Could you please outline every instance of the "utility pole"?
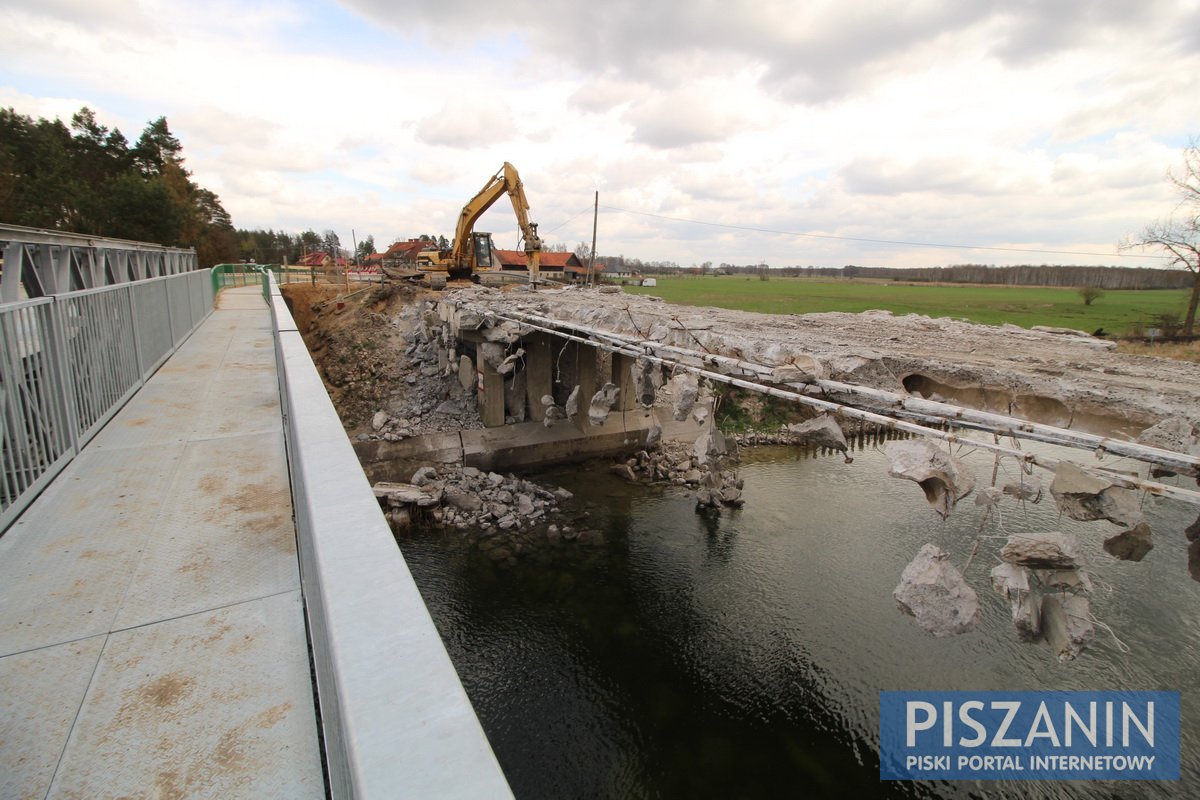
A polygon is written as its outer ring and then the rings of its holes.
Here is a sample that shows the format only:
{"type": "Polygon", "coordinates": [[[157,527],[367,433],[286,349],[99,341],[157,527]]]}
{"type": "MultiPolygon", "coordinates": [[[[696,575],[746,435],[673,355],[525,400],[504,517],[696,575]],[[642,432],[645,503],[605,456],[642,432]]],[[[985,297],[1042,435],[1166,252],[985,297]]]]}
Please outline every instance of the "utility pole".
{"type": "Polygon", "coordinates": [[[595,193],[592,243],[588,270],[587,283],[589,286],[594,284],[594,269],[596,250],[597,224],[598,218],[598,188],[595,193]]]}

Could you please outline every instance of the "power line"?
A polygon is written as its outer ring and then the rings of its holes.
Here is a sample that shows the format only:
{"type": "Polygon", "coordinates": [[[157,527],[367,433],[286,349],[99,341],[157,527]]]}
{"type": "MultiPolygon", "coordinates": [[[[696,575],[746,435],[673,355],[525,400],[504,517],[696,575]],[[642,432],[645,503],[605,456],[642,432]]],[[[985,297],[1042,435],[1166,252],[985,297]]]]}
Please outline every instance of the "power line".
{"type": "Polygon", "coordinates": [[[593,210],[592,205],[575,214],[563,222],[545,232],[545,234],[552,233],[563,227],[585,213],[593,210]]]}
{"type": "Polygon", "coordinates": [[[604,205],[601,208],[622,213],[696,225],[779,235],[876,244],[970,250],[980,250],[1044,254],[1074,255],[1104,258],[1145,258],[1170,259],[1167,255],[1140,255],[1120,253],[1105,253],[994,246],[983,246],[896,240],[890,240],[788,231],[675,217],[670,216],[604,205]]]}

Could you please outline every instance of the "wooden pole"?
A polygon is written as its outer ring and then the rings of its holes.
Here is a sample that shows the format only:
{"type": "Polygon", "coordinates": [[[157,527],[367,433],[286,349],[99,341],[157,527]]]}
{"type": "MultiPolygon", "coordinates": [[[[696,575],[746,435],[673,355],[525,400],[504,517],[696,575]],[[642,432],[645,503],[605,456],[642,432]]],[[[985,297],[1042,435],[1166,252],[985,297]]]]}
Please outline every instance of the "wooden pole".
{"type": "Polygon", "coordinates": [[[594,270],[596,250],[597,227],[598,219],[598,188],[595,192],[593,226],[593,233],[586,285],[594,285],[594,270]]]}

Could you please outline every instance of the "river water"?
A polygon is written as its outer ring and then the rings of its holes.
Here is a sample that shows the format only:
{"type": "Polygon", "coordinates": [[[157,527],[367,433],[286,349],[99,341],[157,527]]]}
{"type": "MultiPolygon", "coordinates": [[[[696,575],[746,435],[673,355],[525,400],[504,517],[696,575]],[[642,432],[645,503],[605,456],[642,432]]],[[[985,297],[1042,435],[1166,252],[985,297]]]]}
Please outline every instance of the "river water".
{"type": "MultiPolygon", "coordinates": [[[[1194,507],[1149,498],[1146,509],[1156,547],[1141,563],[1119,562],[1101,551],[1101,540],[1118,529],[1107,522],[1079,523],[1060,517],[1049,494],[1038,506],[1005,499],[967,576],[980,598],[981,622],[971,633],[943,640],[929,637],[897,609],[891,595],[905,566],[925,541],[940,545],[961,567],[974,542],[983,512],[967,498],[945,524],[929,507],[915,483],[889,478],[882,450],[869,447],[845,465],[840,457],[809,458],[789,447],[743,452],[746,507],[714,517],[697,515],[686,489],[631,486],[609,476],[603,466],[565,468],[535,477],[576,492],[575,507],[591,509],[588,524],[606,535],[603,546],[549,545],[510,568],[496,566],[461,533],[421,533],[402,539],[400,545],[517,798],[1026,797],[1200,797],[1200,708],[1193,690],[1200,676],[1200,585],[1189,579],[1184,529],[1197,515],[1194,507]],[[879,694],[880,690],[1104,689],[1181,690],[1183,781],[1175,783],[1123,782],[898,783],[878,779],[879,694]],[[1046,529],[1076,533],[1095,584],[1092,611],[1116,636],[1098,628],[1096,644],[1074,662],[1059,665],[1045,645],[1018,642],[1006,604],[988,585],[988,574],[1006,535],[1046,529]]],[[[961,454],[985,486],[992,474],[992,455],[979,451],[961,454]]],[[[1002,463],[999,484],[1017,477],[1015,461],[1002,463]]]]}

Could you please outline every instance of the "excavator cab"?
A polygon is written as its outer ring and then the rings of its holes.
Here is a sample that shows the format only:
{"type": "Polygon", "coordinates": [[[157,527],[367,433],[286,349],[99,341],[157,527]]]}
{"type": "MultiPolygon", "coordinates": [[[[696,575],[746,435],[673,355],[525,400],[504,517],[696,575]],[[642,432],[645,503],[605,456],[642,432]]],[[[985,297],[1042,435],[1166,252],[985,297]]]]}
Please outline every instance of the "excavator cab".
{"type": "Polygon", "coordinates": [[[492,237],[491,233],[485,232],[472,232],[474,260],[476,269],[490,269],[494,267],[493,258],[493,250],[492,237]]]}

